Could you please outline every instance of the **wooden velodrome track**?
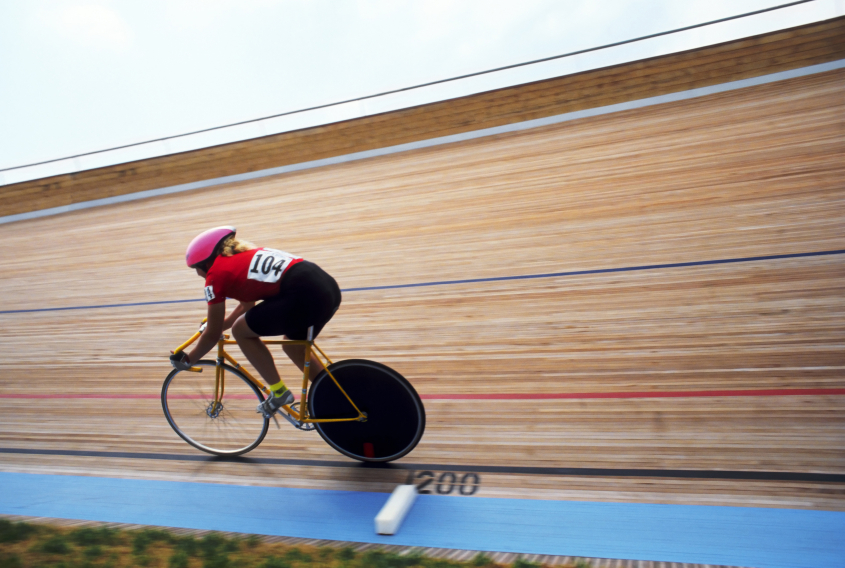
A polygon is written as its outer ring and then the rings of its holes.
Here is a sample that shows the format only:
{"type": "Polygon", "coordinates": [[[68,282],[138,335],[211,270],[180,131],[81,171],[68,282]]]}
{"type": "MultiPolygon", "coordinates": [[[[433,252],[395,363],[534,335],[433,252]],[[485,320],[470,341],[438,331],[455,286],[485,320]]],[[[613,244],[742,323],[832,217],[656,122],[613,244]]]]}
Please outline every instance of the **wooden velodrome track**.
{"type": "Polygon", "coordinates": [[[0,316],[0,469],[10,471],[380,491],[406,479],[409,470],[480,472],[478,496],[760,506],[845,510],[845,484],[804,475],[845,473],[845,255],[832,254],[561,276],[355,291],[361,288],[801,254],[845,250],[845,71],[841,70],[685,101],[308,171],[0,226],[4,311],[0,316]],[[183,265],[184,247],[205,227],[230,223],[248,240],[300,254],[329,270],[346,291],[341,308],[318,342],[333,358],[364,357],[382,361],[406,375],[424,397],[429,421],[424,439],[399,470],[362,468],[332,451],[316,434],[274,428],[261,446],[242,461],[203,460],[168,427],[157,399],[170,350],[191,334],[205,312],[204,303],[134,304],[200,298],[202,281],[183,265]],[[116,304],[107,308],[9,313],[18,310],[116,304]],[[491,400],[467,395],[510,394],[511,399],[491,400]],[[550,471],[536,468],[594,468],[601,471],[550,471]],[[764,472],[763,479],[743,479],[740,472],[764,472]],[[594,393],[572,398],[526,396],[594,393]],[[312,460],[308,465],[285,464],[284,459],[312,460]]]}

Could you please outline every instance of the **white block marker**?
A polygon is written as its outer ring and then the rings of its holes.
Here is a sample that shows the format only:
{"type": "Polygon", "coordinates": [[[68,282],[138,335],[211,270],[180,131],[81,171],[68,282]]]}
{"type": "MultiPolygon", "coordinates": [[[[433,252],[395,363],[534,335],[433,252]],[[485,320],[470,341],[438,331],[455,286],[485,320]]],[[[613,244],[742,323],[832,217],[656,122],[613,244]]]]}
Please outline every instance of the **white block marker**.
{"type": "Polygon", "coordinates": [[[393,492],[384,506],[375,518],[375,529],[377,534],[392,535],[396,532],[404,519],[410,510],[417,496],[417,490],[415,485],[399,485],[393,492]]]}

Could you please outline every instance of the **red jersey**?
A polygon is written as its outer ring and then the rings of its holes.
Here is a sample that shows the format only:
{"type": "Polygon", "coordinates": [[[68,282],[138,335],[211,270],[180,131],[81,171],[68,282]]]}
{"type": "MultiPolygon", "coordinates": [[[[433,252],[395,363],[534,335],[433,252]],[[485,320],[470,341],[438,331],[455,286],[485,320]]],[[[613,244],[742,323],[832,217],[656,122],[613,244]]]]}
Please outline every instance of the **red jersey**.
{"type": "Polygon", "coordinates": [[[208,305],[224,302],[227,297],[243,302],[252,302],[272,297],[278,293],[282,277],[290,267],[302,261],[303,259],[278,250],[266,248],[259,248],[236,254],[230,257],[218,256],[207,273],[204,291],[208,305]]]}

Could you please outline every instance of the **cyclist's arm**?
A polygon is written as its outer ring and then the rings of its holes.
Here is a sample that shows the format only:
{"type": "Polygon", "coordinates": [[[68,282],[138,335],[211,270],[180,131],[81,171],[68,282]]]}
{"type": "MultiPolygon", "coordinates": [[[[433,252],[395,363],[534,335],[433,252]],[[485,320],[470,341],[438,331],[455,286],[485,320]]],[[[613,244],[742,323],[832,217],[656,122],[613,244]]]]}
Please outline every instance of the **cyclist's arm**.
{"type": "Polygon", "coordinates": [[[233,310],[229,316],[225,318],[223,325],[223,331],[231,328],[239,317],[254,306],[256,302],[240,302],[233,310]]]}
{"type": "Polygon", "coordinates": [[[195,363],[216,345],[224,329],[223,327],[225,316],[225,302],[208,305],[207,325],[199,339],[191,351],[187,354],[191,363],[195,363]]]}

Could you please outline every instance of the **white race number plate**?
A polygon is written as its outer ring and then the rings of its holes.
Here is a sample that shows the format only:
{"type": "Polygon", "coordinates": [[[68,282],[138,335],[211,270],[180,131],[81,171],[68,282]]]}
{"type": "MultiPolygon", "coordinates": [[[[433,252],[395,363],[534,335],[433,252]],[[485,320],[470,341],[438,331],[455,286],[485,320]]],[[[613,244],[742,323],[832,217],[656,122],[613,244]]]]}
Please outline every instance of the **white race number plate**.
{"type": "Polygon", "coordinates": [[[250,265],[248,272],[248,279],[254,280],[267,283],[277,283],[288,266],[290,262],[298,258],[285,252],[273,249],[263,248],[256,252],[250,265]]]}

